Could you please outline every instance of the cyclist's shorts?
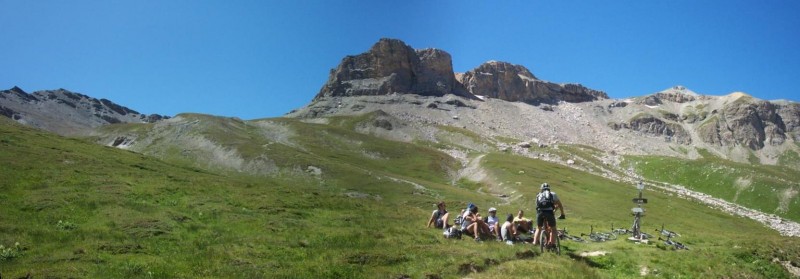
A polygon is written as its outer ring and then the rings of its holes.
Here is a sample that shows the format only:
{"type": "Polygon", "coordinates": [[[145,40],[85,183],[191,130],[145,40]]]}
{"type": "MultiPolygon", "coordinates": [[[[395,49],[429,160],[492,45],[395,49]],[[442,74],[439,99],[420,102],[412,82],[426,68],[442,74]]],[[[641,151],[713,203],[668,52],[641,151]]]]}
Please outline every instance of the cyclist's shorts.
{"type": "Polygon", "coordinates": [[[537,212],[537,227],[543,227],[545,221],[546,221],[552,226],[556,226],[556,220],[554,215],[554,211],[539,211],[541,212],[537,212]]]}

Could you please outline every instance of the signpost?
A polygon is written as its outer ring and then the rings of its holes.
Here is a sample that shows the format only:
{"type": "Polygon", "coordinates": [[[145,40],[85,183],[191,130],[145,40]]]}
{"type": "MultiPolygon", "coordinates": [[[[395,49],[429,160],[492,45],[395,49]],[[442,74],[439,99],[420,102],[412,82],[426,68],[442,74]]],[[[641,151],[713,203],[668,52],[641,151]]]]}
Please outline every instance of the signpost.
{"type": "Polygon", "coordinates": [[[642,237],[641,226],[641,219],[644,214],[644,210],[642,207],[642,205],[647,203],[647,199],[642,197],[642,192],[644,188],[643,182],[639,181],[636,187],[638,190],[638,198],[634,198],[632,201],[638,206],[632,209],[634,220],[632,228],[633,236],[629,240],[638,242],[643,241],[647,241],[642,237]]]}

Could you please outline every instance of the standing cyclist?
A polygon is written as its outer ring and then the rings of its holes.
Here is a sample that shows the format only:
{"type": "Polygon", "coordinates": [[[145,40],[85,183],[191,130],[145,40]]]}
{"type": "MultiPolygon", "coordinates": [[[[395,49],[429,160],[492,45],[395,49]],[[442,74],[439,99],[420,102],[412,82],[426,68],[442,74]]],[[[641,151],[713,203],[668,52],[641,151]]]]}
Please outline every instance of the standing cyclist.
{"type": "Polygon", "coordinates": [[[556,222],[554,214],[555,208],[559,209],[561,213],[558,219],[565,219],[564,209],[563,205],[555,192],[550,192],[550,187],[547,183],[543,183],[540,188],[540,193],[537,194],[536,199],[537,218],[536,216],[537,228],[533,240],[534,245],[538,244],[539,239],[543,229],[544,222],[546,221],[551,227],[549,239],[550,243],[545,243],[549,246],[554,245],[555,233],[557,231],[556,222]]]}

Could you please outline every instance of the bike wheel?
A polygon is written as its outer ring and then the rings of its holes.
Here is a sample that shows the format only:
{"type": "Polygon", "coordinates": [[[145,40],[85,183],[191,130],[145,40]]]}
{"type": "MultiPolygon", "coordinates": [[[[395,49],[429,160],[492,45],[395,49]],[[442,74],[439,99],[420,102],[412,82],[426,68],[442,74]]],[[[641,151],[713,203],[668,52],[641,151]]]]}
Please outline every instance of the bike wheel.
{"type": "Polygon", "coordinates": [[[556,240],[556,246],[555,248],[557,255],[560,255],[561,249],[560,240],[561,239],[557,237],[556,240]]]}
{"type": "Polygon", "coordinates": [[[539,240],[540,252],[543,254],[545,250],[546,247],[547,237],[546,238],[547,232],[543,230],[540,233],[539,240]]]}

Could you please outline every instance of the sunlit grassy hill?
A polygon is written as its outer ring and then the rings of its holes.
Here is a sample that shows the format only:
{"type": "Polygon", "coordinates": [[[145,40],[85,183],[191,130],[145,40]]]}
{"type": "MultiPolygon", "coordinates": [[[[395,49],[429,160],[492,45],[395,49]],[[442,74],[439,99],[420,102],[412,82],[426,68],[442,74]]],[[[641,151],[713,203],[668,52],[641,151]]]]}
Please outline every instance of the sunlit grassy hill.
{"type": "MultiPolygon", "coordinates": [[[[605,243],[566,243],[562,256],[533,252],[532,246],[444,239],[440,230],[424,228],[436,201],[445,200],[453,213],[471,201],[482,208],[497,207],[501,216],[524,208],[531,217],[533,192],[541,182],[549,182],[564,201],[568,218],[558,223],[575,235],[590,229],[628,226],[635,188],[569,167],[477,147],[487,145],[490,140],[455,128],[436,129],[428,140],[396,141],[366,130],[356,131],[360,123],[374,123],[375,118],[355,119],[331,119],[329,123],[308,123],[293,119],[266,119],[250,121],[201,115],[184,115],[158,124],[112,125],[90,140],[65,138],[0,120],[0,244],[10,248],[0,252],[0,273],[12,279],[30,273],[35,278],[410,278],[486,278],[531,277],[554,278],[612,278],[649,276],[707,278],[786,278],[791,276],[776,260],[800,266],[800,240],[782,236],[752,220],[737,217],[657,191],[646,190],[649,202],[643,228],[650,233],[663,225],[682,234],[679,239],[692,250],[674,251],[656,241],[638,245],[621,240],[605,243]],[[462,152],[467,160],[480,160],[476,170],[486,173],[485,179],[477,182],[461,177],[463,162],[443,152],[448,150],[462,152]],[[136,152],[98,145],[93,142],[112,143],[123,137],[118,145],[136,152]],[[606,251],[606,256],[581,257],[581,251],[606,251]]],[[[429,128],[408,127],[407,133],[427,133],[429,128]]]]}
{"type": "Polygon", "coordinates": [[[688,188],[705,193],[767,213],[772,213],[791,220],[800,221],[800,175],[800,171],[787,167],[737,163],[718,158],[705,152],[705,157],[697,160],[688,160],[669,157],[639,156],[629,157],[630,163],[646,177],[654,180],[687,186],[688,188]]]}

